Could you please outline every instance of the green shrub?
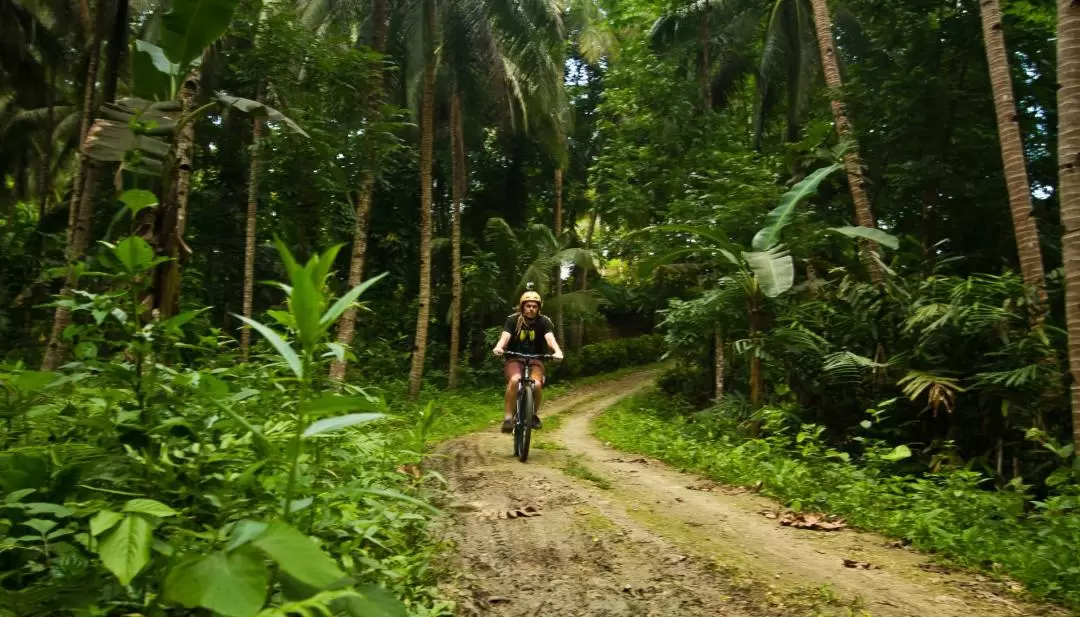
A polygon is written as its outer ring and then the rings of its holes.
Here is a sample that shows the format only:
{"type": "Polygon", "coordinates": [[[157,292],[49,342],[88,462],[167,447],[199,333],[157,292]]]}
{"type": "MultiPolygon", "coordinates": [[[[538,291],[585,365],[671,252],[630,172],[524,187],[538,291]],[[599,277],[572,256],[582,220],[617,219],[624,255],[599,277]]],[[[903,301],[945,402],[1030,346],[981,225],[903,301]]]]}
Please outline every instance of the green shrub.
{"type": "Polygon", "coordinates": [[[584,346],[577,350],[564,350],[565,358],[563,362],[552,367],[548,374],[553,378],[562,379],[570,379],[595,375],[614,371],[623,368],[653,363],[660,359],[665,350],[664,339],[659,335],[645,335],[639,337],[609,340],[584,346]]]}

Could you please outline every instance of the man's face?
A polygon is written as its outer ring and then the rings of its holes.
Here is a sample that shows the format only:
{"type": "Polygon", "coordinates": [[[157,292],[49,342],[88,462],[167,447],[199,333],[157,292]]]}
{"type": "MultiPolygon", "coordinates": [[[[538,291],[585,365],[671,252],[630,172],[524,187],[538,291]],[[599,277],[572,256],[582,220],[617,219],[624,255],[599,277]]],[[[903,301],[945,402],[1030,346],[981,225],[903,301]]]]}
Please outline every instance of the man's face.
{"type": "Polygon", "coordinates": [[[523,313],[525,317],[530,319],[536,317],[538,313],[539,309],[539,304],[532,301],[528,301],[523,304],[523,313]]]}

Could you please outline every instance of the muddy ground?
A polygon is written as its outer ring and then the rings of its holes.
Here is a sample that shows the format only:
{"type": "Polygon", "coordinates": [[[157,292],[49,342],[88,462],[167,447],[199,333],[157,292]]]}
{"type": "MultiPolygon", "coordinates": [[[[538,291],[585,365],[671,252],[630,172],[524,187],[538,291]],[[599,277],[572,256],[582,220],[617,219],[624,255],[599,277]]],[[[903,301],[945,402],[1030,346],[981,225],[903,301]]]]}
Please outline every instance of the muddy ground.
{"type": "Polygon", "coordinates": [[[1022,602],[1019,586],[939,566],[928,557],[876,535],[851,530],[823,531],[784,527],[770,514],[780,509],[775,502],[750,492],[718,485],[672,469],[660,462],[613,450],[591,436],[590,420],[615,402],[650,385],[656,373],[645,371],[572,391],[542,408],[547,427],[534,434],[534,447],[526,465],[513,458],[511,437],[498,433],[494,409],[492,429],[444,443],[434,460],[453,492],[452,515],[443,528],[454,549],[444,590],[458,602],[458,615],[599,617],[843,615],[885,617],[986,617],[1024,615],[1068,615],[1064,610],[1022,602]]]}

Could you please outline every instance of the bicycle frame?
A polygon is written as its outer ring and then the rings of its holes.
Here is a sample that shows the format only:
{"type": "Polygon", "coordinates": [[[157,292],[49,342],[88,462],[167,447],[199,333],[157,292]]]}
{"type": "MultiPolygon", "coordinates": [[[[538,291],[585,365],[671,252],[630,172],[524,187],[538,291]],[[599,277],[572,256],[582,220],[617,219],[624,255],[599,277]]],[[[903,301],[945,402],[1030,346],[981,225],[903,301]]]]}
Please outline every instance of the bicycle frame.
{"type": "Polygon", "coordinates": [[[515,407],[515,416],[518,423],[523,423],[526,421],[521,418],[520,409],[522,395],[526,386],[534,390],[536,382],[531,376],[531,369],[535,362],[539,360],[549,360],[554,357],[549,354],[536,355],[534,354],[524,354],[508,351],[503,354],[510,359],[517,359],[522,360],[521,365],[521,376],[518,383],[517,398],[517,403],[515,407]]]}

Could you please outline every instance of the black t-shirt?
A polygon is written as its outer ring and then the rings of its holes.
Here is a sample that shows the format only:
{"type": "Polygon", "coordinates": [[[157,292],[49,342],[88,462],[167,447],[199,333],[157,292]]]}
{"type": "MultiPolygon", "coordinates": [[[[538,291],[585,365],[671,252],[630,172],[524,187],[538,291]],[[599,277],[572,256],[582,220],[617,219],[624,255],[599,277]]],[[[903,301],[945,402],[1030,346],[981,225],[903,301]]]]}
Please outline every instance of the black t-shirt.
{"type": "Polygon", "coordinates": [[[545,341],[546,334],[554,331],[554,325],[548,317],[541,315],[530,321],[526,319],[520,331],[518,331],[518,313],[508,316],[504,326],[504,331],[510,333],[511,337],[507,349],[517,353],[538,355],[547,353],[547,345],[545,341]]]}

